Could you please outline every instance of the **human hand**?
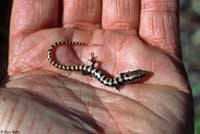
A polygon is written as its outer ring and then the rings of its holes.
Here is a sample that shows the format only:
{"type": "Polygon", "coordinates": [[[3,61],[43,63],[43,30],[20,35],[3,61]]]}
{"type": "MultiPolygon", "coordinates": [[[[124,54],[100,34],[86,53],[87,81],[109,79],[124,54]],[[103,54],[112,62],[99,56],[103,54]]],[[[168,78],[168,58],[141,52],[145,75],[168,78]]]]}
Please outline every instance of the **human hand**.
{"type": "MultiPolygon", "coordinates": [[[[27,133],[26,123],[31,122],[41,113],[40,119],[36,120],[32,128],[32,133],[47,133],[45,130],[51,129],[51,133],[64,133],[68,132],[87,133],[138,133],[159,134],[163,133],[176,134],[181,134],[189,130],[192,117],[192,108],[191,93],[185,76],[181,58],[178,34],[178,25],[177,2],[174,0],[167,1],[149,0],[141,0],[141,7],[139,0],[126,1],[122,0],[107,0],[102,2],[99,0],[89,0],[85,1],[75,0],[63,0],[63,12],[59,7],[59,1],[33,0],[26,1],[22,0],[15,0],[13,6],[10,35],[9,67],[8,70],[10,80],[6,85],[7,88],[26,91],[37,96],[34,100],[27,97],[22,101],[35,105],[37,111],[21,102],[17,102],[22,108],[15,112],[22,116],[15,118],[10,122],[3,121],[10,126],[14,126],[13,123],[21,117],[23,117],[23,109],[31,109],[24,112],[25,113],[31,113],[30,118],[22,118],[22,122],[18,128],[22,133],[27,133]],[[126,85],[119,93],[114,89],[103,86],[94,78],[88,77],[76,72],[62,71],[55,68],[47,61],[47,49],[53,43],[61,40],[68,40],[86,42],[94,45],[83,47],[79,46],[73,47],[59,47],[56,52],[56,57],[59,62],[66,65],[81,64],[89,64],[90,53],[94,52],[101,64],[101,69],[106,71],[115,76],[122,72],[130,70],[141,69],[153,72],[153,75],[143,84],[126,85]],[[48,103],[48,108],[43,103],[45,97],[45,104],[48,103]]],[[[11,109],[14,105],[7,104],[11,109]]]]}

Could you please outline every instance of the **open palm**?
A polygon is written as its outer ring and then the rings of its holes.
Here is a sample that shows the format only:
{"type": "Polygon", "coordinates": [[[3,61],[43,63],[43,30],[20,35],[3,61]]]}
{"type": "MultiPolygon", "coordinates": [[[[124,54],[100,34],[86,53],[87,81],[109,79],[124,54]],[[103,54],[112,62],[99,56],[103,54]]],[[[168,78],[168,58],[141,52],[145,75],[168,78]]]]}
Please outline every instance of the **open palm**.
{"type": "MultiPolygon", "coordinates": [[[[40,134],[49,133],[57,133],[61,134],[72,133],[120,133],[127,134],[132,133],[155,134],[183,134],[192,129],[192,106],[191,95],[180,56],[180,51],[178,38],[177,13],[177,4],[176,0],[163,1],[153,0],[142,0],[140,6],[140,0],[87,0],[83,1],[79,0],[64,0],[62,4],[56,0],[52,1],[44,0],[15,0],[13,5],[10,38],[9,66],[8,71],[10,80],[5,86],[10,90],[6,90],[5,95],[9,96],[7,92],[12,92],[18,90],[17,93],[10,95],[10,102],[3,106],[13,108],[11,104],[16,102],[14,98],[22,96],[22,101],[16,101],[22,108],[13,110],[19,115],[11,121],[4,121],[3,126],[0,122],[0,128],[10,128],[17,129],[23,133],[36,133],[40,134]],[[56,58],[58,62],[66,65],[89,64],[90,55],[93,51],[100,64],[100,68],[105,71],[114,76],[129,70],[143,69],[152,72],[152,76],[143,83],[127,85],[118,92],[113,88],[105,87],[94,78],[82,75],[80,72],[72,72],[60,70],[53,67],[47,60],[47,51],[49,46],[55,42],[63,40],[69,40],[89,43],[89,46],[67,46],[59,47],[56,51],[56,58]],[[63,11],[59,10],[59,5],[63,5],[63,11]],[[33,126],[26,122],[33,122],[33,126]]],[[[5,108],[2,113],[8,112],[5,108]]]]}

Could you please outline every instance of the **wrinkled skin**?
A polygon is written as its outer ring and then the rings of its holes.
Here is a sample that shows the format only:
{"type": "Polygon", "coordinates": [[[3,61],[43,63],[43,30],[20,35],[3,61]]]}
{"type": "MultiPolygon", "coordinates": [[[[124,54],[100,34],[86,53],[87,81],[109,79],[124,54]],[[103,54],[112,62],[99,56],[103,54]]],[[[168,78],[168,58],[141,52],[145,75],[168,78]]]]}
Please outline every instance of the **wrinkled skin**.
{"type": "Polygon", "coordinates": [[[191,91],[185,73],[181,58],[178,30],[178,9],[176,0],[103,0],[65,0],[62,2],[58,0],[14,0],[11,21],[9,53],[8,81],[1,90],[0,99],[0,130],[16,130],[24,134],[53,134],[57,133],[62,134],[70,133],[85,134],[91,133],[140,134],[186,134],[193,131],[193,105],[191,91]],[[95,79],[89,76],[85,76],[78,72],[72,72],[59,70],[53,67],[47,60],[47,49],[53,43],[61,40],[68,40],[85,42],[90,43],[90,46],[78,46],[72,47],[62,46],[58,48],[55,53],[58,62],[66,65],[85,64],[91,64],[88,60],[92,51],[95,54],[99,63],[100,68],[112,75],[116,76],[120,73],[130,70],[141,69],[151,72],[151,76],[142,83],[127,85],[120,89],[120,93],[113,88],[105,87],[95,79]]]}

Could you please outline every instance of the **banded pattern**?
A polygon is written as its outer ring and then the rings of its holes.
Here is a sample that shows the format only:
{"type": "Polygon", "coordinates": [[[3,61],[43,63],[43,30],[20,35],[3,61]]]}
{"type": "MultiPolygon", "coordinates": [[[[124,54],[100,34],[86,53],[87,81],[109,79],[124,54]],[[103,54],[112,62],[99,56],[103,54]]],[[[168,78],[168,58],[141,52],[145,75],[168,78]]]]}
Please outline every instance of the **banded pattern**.
{"type": "Polygon", "coordinates": [[[130,84],[135,83],[139,81],[148,74],[148,71],[140,70],[129,71],[127,72],[122,73],[117,77],[110,77],[103,73],[102,72],[102,71],[96,68],[95,67],[96,60],[93,54],[91,58],[92,65],[76,65],[68,66],[60,64],[53,59],[52,56],[52,52],[54,48],[60,45],[89,45],[86,43],[81,42],[63,41],[59,41],[61,42],[57,42],[49,47],[48,52],[48,59],[51,64],[55,67],[62,70],[73,71],[79,71],[83,73],[85,75],[89,75],[93,76],[99,81],[103,84],[107,86],[114,87],[118,90],[124,85],[126,84],[130,84]]]}

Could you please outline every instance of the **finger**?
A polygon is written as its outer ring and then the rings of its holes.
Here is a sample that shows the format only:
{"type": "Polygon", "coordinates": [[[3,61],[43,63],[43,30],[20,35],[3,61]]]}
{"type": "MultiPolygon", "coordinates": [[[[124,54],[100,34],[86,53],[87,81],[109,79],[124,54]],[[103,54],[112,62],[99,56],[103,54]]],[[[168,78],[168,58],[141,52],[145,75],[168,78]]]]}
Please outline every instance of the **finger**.
{"type": "Polygon", "coordinates": [[[139,26],[139,19],[140,1],[138,0],[103,0],[103,4],[102,19],[102,26],[104,29],[119,30],[126,30],[137,31],[139,26]]]}
{"type": "Polygon", "coordinates": [[[64,5],[63,22],[63,26],[66,27],[84,29],[88,30],[92,29],[96,29],[100,27],[101,19],[101,0],[64,0],[64,5]]]}
{"type": "Polygon", "coordinates": [[[11,20],[11,36],[15,35],[19,33],[31,33],[41,29],[46,28],[57,26],[58,18],[58,0],[50,0],[52,1],[46,0],[14,0],[13,4],[11,20]]]}
{"type": "Polygon", "coordinates": [[[163,50],[171,55],[180,56],[179,36],[178,31],[178,11],[177,13],[178,7],[178,1],[176,0],[142,0],[141,7],[142,5],[141,13],[140,28],[139,33],[142,38],[143,39],[150,44],[163,50]]]}

